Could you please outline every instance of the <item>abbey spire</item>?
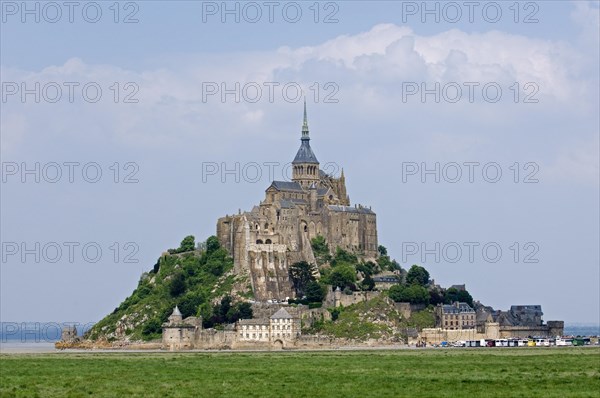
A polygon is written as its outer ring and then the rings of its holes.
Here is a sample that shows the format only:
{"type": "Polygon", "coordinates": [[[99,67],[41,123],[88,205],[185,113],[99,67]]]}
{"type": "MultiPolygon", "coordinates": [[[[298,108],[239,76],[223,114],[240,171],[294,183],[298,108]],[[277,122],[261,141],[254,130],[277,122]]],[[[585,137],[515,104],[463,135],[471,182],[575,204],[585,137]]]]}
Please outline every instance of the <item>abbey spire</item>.
{"type": "Polygon", "coordinates": [[[302,138],[300,139],[304,140],[305,139],[310,140],[309,135],[309,131],[307,118],[306,101],[305,99],[304,101],[304,114],[303,119],[302,134],[302,138]]]}
{"type": "Polygon", "coordinates": [[[293,167],[293,175],[292,180],[300,183],[304,187],[309,187],[313,183],[318,182],[319,178],[319,163],[310,146],[310,141],[306,105],[306,99],[304,102],[304,109],[302,130],[301,141],[301,145],[292,163],[293,167]]]}

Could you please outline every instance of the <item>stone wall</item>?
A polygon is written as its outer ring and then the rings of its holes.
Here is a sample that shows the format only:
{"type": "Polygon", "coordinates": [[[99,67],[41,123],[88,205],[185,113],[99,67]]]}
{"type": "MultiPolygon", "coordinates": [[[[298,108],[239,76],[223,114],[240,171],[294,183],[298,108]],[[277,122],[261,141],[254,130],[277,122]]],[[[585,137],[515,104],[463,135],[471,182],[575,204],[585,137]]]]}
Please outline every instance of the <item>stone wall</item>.
{"type": "Polygon", "coordinates": [[[410,318],[413,312],[415,312],[423,310],[426,308],[426,304],[415,304],[405,303],[399,302],[401,303],[394,303],[394,305],[396,309],[404,318],[410,318]]]}
{"type": "Polygon", "coordinates": [[[484,329],[483,333],[477,331],[477,329],[462,329],[452,330],[437,328],[430,328],[424,329],[420,334],[420,338],[424,341],[431,343],[438,344],[442,341],[476,340],[485,339],[514,338],[542,337],[546,338],[560,336],[564,333],[562,328],[564,325],[562,321],[549,321],[547,325],[537,326],[501,326],[496,322],[489,322],[484,324],[484,329]]]}
{"type": "Polygon", "coordinates": [[[336,301],[336,293],[334,290],[330,289],[327,294],[325,299],[323,303],[323,307],[336,307],[340,305],[343,306],[350,306],[350,305],[370,300],[381,295],[381,292],[377,291],[365,291],[353,292],[349,295],[339,292],[337,294],[338,299],[336,301]]]}
{"type": "Polygon", "coordinates": [[[182,326],[167,327],[163,327],[162,338],[162,345],[164,349],[167,349],[172,351],[177,350],[192,349],[195,344],[195,336],[198,328],[193,326],[188,326],[180,325],[182,326]]]}
{"type": "Polygon", "coordinates": [[[500,326],[500,334],[501,338],[516,338],[539,337],[546,337],[544,338],[562,336],[564,323],[561,321],[549,321],[548,324],[539,326],[500,326]],[[553,324],[553,327],[549,326],[553,324]]]}
{"type": "Polygon", "coordinates": [[[491,323],[486,325],[485,333],[480,333],[475,329],[458,329],[454,330],[437,328],[424,328],[419,335],[420,340],[424,341],[431,344],[438,344],[444,341],[452,342],[457,341],[489,339],[496,339],[500,338],[499,327],[498,323],[491,323]]]}

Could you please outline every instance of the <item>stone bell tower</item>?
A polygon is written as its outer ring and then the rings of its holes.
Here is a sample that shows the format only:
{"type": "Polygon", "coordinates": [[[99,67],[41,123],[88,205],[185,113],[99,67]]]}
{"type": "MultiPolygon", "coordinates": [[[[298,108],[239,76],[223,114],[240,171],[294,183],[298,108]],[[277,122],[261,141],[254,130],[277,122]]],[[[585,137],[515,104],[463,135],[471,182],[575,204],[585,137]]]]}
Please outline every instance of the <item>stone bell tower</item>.
{"type": "Polygon", "coordinates": [[[306,108],[306,101],[304,101],[304,112],[301,141],[301,145],[292,163],[293,167],[293,175],[292,180],[299,183],[305,189],[309,188],[313,183],[318,185],[319,179],[319,163],[310,146],[310,141],[306,108]]]}

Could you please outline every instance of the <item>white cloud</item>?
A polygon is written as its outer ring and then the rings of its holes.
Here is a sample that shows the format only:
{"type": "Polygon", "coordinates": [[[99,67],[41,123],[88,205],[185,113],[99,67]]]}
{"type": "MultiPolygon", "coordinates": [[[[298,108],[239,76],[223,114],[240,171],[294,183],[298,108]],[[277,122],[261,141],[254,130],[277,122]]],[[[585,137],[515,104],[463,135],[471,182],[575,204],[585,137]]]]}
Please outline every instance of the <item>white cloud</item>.
{"type": "MultiPolygon", "coordinates": [[[[340,36],[317,45],[298,48],[283,47],[272,51],[220,54],[187,55],[165,59],[159,67],[141,71],[127,70],[113,65],[94,65],[77,58],[69,59],[62,65],[49,66],[39,71],[17,70],[3,67],[2,73],[6,81],[48,82],[53,81],[99,82],[106,98],[96,104],[85,103],[29,104],[12,101],[3,108],[3,154],[14,155],[26,148],[15,143],[38,141],[41,147],[45,140],[56,142],[74,135],[70,130],[76,130],[80,145],[98,140],[126,147],[162,148],[168,145],[226,149],[228,140],[248,133],[248,125],[256,126],[263,131],[277,131],[273,115],[292,110],[282,96],[281,86],[275,89],[274,104],[267,101],[267,87],[263,85],[263,99],[256,104],[243,99],[237,104],[229,94],[226,103],[220,102],[220,95],[211,96],[203,103],[203,82],[226,83],[228,88],[251,82],[301,83],[311,103],[311,85],[318,81],[322,102],[325,82],[335,82],[339,87],[338,99],[346,114],[376,115],[397,126],[398,110],[410,113],[415,120],[403,120],[403,129],[437,114],[445,119],[444,131],[434,127],[421,140],[432,156],[476,152],[480,146],[492,146],[498,138],[486,138],[487,130],[476,129],[477,123],[493,125],[504,121],[509,113],[517,126],[520,118],[531,118],[531,112],[511,113],[515,103],[495,104],[493,109],[477,96],[475,104],[433,104],[428,108],[419,103],[417,95],[413,104],[402,103],[401,84],[406,81],[425,82],[429,87],[436,82],[497,82],[503,86],[505,98],[513,98],[509,88],[514,82],[539,84],[538,103],[533,109],[538,117],[555,114],[558,108],[567,116],[585,104],[591,113],[597,103],[595,76],[584,75],[580,66],[589,61],[586,54],[570,47],[568,43],[533,38],[496,31],[481,33],[466,33],[456,29],[429,36],[419,35],[407,27],[380,23],[364,33],[340,36]],[[125,82],[135,82],[139,87],[137,104],[122,104],[125,82]],[[110,101],[113,92],[109,89],[115,81],[121,84],[121,104],[110,101]],[[471,127],[463,128],[464,120],[469,120],[471,127]],[[87,130],[84,137],[81,133],[82,125],[87,130]]],[[[576,161],[565,155],[561,161],[565,169],[587,167],[589,156],[575,156],[576,161]]],[[[574,15],[589,22],[578,4],[574,15]]]]}

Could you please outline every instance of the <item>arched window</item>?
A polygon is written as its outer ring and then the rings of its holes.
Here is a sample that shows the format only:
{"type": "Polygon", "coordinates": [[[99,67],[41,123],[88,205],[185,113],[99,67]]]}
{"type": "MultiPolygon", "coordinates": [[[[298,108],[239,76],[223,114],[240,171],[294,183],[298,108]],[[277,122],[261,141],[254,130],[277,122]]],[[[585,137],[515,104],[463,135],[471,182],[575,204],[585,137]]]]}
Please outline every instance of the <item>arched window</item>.
{"type": "Polygon", "coordinates": [[[272,243],[271,239],[266,239],[265,244],[272,244],[272,243]]]}
{"type": "Polygon", "coordinates": [[[260,239],[259,238],[256,242],[256,244],[263,244],[263,241],[260,239]]]}

